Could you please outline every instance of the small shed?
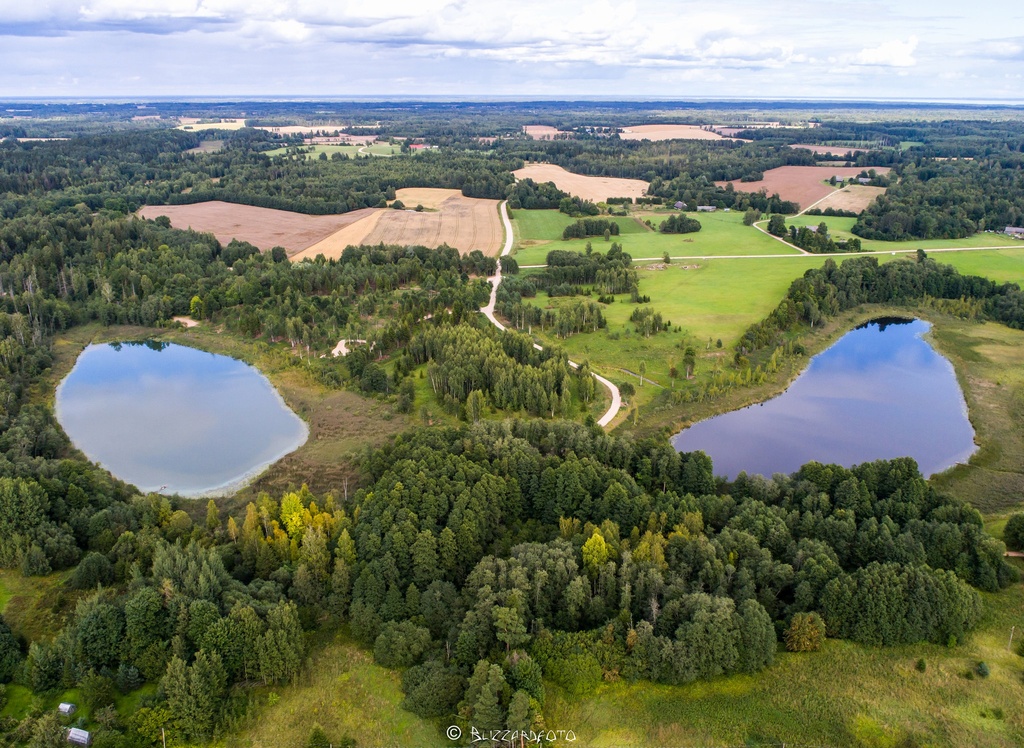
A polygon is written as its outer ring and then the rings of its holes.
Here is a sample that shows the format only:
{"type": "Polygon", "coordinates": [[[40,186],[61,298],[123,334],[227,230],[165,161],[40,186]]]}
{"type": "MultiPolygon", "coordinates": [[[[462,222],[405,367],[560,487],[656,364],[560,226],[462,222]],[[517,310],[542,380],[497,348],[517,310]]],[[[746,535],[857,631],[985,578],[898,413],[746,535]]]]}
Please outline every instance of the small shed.
{"type": "Polygon", "coordinates": [[[70,716],[74,714],[77,708],[75,704],[67,702],[63,702],[58,705],[58,710],[60,714],[66,716],[70,716]]]}
{"type": "Polygon", "coordinates": [[[685,203],[681,201],[678,201],[674,203],[674,208],[677,210],[682,210],[686,207],[685,203]]]}
{"type": "Polygon", "coordinates": [[[1007,235],[1019,237],[1024,237],[1024,228],[1020,227],[1009,227],[1009,226],[1005,228],[1004,233],[1007,235]]]}
{"type": "Polygon", "coordinates": [[[67,736],[67,742],[77,745],[89,746],[91,743],[91,734],[85,730],[77,728],[69,728],[67,736]]]}

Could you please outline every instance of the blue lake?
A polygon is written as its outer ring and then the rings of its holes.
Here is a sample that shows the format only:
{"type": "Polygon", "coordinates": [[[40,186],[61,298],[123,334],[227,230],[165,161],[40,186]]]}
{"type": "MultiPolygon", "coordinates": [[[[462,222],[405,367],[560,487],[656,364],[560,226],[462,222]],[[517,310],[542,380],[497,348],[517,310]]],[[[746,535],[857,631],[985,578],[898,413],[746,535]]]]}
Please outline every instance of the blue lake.
{"type": "Polygon", "coordinates": [[[967,407],[952,365],[921,336],[931,327],[926,321],[876,320],[849,332],[824,352],[812,358],[808,367],[782,395],[769,401],[708,419],[678,433],[671,441],[678,451],[702,450],[712,458],[716,473],[733,479],[742,471],[752,474],[792,473],[810,460],[847,466],[873,460],[907,456],[914,457],[925,477],[966,461],[975,450],[974,431],[967,417],[967,407]]]}
{"type": "Polygon", "coordinates": [[[259,371],[241,361],[174,344],[152,343],[89,345],[56,391],[56,417],[73,442],[87,456],[139,490],[195,496],[229,492],[305,442],[309,430],[259,371]]]}

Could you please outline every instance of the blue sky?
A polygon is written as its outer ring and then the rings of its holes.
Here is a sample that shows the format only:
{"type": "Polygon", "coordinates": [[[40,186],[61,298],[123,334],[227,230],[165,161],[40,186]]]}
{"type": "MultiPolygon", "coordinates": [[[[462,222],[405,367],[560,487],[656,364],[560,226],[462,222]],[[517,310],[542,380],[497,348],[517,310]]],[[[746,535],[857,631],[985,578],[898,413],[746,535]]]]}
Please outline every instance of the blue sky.
{"type": "Polygon", "coordinates": [[[0,96],[229,96],[299,95],[574,96],[1024,100],[1024,3],[939,0],[859,1],[731,0],[727,3],[656,0],[565,2],[546,0],[384,0],[0,0],[0,96]]]}

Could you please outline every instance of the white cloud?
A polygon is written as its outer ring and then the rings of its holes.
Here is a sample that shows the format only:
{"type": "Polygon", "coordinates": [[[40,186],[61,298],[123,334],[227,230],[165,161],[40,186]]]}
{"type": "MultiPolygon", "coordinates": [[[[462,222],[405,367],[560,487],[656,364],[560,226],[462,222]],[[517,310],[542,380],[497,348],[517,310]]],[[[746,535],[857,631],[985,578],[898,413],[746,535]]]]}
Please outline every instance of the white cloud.
{"type": "Polygon", "coordinates": [[[863,49],[854,59],[854,64],[860,65],[898,67],[902,68],[915,66],[917,62],[913,55],[918,45],[918,40],[916,36],[911,36],[907,41],[891,40],[876,47],[863,49]]]}

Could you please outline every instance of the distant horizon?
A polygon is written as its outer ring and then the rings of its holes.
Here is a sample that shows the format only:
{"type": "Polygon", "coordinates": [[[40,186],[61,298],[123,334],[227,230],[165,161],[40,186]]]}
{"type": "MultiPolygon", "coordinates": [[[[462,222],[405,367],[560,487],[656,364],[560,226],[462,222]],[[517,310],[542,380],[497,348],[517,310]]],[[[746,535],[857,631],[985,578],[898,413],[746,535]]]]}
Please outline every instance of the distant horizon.
{"type": "Polygon", "coordinates": [[[0,103],[122,104],[225,103],[269,102],[274,103],[387,103],[391,102],[444,104],[449,103],[637,103],[704,104],[724,103],[759,105],[812,104],[816,105],[949,106],[1015,108],[1024,108],[1024,98],[880,98],[803,97],[756,98],[743,96],[671,96],[561,95],[491,95],[485,96],[432,94],[385,94],[337,95],[287,94],[259,96],[227,93],[203,95],[106,95],[0,96],[0,103]]]}

